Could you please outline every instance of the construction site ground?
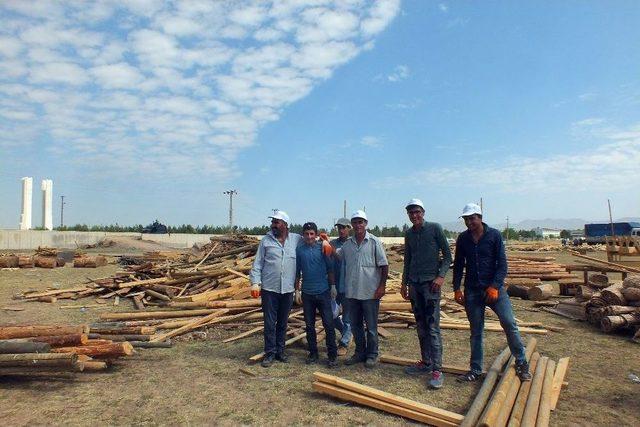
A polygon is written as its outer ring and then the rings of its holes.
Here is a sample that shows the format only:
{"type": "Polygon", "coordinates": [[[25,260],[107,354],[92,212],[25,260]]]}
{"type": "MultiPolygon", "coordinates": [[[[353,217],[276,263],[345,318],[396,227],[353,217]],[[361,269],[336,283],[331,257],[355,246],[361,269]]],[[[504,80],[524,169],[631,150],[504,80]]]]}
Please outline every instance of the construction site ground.
{"type": "MultiPolygon", "coordinates": [[[[362,406],[343,403],[311,391],[312,372],[323,371],[408,398],[464,414],[482,383],[460,385],[452,375],[445,374],[445,387],[437,391],[427,390],[425,378],[407,377],[400,366],[380,364],[373,370],[342,365],[330,371],[323,364],[305,366],[306,351],[302,345],[289,348],[290,364],[277,363],[269,369],[247,363],[248,358],[262,350],[262,335],[257,335],[225,345],[220,341],[247,329],[226,327],[209,329],[205,338],[177,341],[173,348],[140,350],[137,354],[103,372],[77,374],[68,379],[0,380],[0,418],[5,425],[63,424],[67,425],[216,424],[228,425],[247,424],[344,424],[404,425],[410,421],[362,406]],[[239,372],[241,368],[249,370],[255,377],[239,372]]],[[[557,408],[551,415],[551,426],[594,425],[600,426],[637,425],[640,418],[640,385],[629,378],[630,373],[640,376],[639,347],[622,334],[605,334],[584,322],[576,322],[548,313],[530,311],[533,302],[512,299],[517,319],[566,328],[562,331],[537,336],[539,352],[556,360],[567,356],[572,358],[557,408]]],[[[42,323],[88,323],[96,320],[101,311],[132,310],[129,299],[119,306],[95,309],[60,309],[58,304],[15,302],[11,296],[29,289],[63,288],[85,282],[86,278],[108,277],[119,268],[112,264],[97,269],[75,269],[68,265],[62,268],[0,271],[0,307],[9,305],[26,307],[23,311],[0,311],[1,324],[42,323]]],[[[392,329],[393,337],[381,340],[380,353],[419,358],[416,329],[392,329]]],[[[469,358],[468,330],[443,330],[444,360],[446,364],[466,366],[469,358]]],[[[486,367],[506,345],[505,334],[487,331],[485,341],[485,363],[486,367]]],[[[559,262],[570,262],[570,255],[545,252],[545,256],[556,255],[559,262]]],[[[96,248],[88,252],[115,253],[118,248],[96,248]]],[[[451,290],[451,274],[448,274],[447,291],[451,290]]],[[[80,304],[79,301],[64,300],[64,304],[80,304]]],[[[402,266],[395,264],[391,269],[400,270],[402,266]]]]}

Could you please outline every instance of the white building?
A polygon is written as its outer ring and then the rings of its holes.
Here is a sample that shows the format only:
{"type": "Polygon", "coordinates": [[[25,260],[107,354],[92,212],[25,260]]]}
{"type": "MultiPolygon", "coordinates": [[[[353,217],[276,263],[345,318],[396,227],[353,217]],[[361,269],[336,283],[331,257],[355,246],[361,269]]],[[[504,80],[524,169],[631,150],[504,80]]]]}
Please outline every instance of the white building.
{"type": "Polygon", "coordinates": [[[21,179],[22,183],[22,200],[21,213],[19,227],[20,230],[28,230],[32,228],[32,201],[33,181],[33,177],[24,177],[21,179]]]}
{"type": "Polygon", "coordinates": [[[52,180],[46,179],[47,180],[42,180],[41,185],[43,201],[42,208],[43,215],[42,218],[42,227],[47,230],[53,230],[53,224],[52,189],[52,180]]]}
{"type": "Polygon", "coordinates": [[[538,227],[533,230],[535,232],[536,236],[543,239],[548,238],[559,238],[560,236],[561,230],[555,229],[538,227]]]}

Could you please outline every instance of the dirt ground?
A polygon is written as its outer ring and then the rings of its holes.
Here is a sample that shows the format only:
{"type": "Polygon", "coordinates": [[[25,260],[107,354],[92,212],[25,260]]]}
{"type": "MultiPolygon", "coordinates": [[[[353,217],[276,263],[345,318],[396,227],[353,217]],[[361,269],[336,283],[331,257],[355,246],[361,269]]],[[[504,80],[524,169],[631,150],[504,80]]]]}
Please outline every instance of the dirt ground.
{"type": "MultiPolygon", "coordinates": [[[[446,375],[444,388],[438,391],[427,390],[424,378],[407,377],[400,366],[380,364],[374,370],[342,366],[331,371],[322,365],[308,366],[304,364],[305,351],[302,346],[290,348],[291,362],[287,364],[278,363],[269,369],[247,364],[247,359],[262,350],[262,339],[260,335],[224,345],[221,340],[246,329],[237,328],[229,330],[211,329],[206,340],[178,342],[170,349],[142,350],[103,373],[78,374],[69,379],[32,380],[0,379],[0,419],[3,425],[84,425],[91,424],[128,425],[219,424],[223,425],[264,424],[407,425],[409,421],[373,409],[341,402],[315,393],[311,390],[312,372],[317,371],[327,372],[412,399],[464,414],[481,385],[458,384],[451,375],[446,375]],[[253,378],[238,371],[244,367],[257,375],[253,378]]],[[[537,335],[539,352],[556,360],[568,356],[572,358],[566,380],[570,384],[562,391],[557,409],[551,415],[551,424],[560,426],[587,425],[601,426],[638,425],[640,418],[640,384],[634,383],[627,377],[633,373],[640,376],[640,346],[629,341],[626,335],[605,335],[587,324],[568,320],[548,313],[528,311],[532,303],[513,299],[516,316],[523,321],[535,321],[566,328],[563,332],[537,335]]],[[[0,306],[19,305],[26,309],[16,312],[0,310],[0,324],[41,323],[76,323],[93,321],[103,309],[61,310],[58,304],[78,304],[67,299],[57,304],[16,302],[11,299],[14,294],[30,289],[44,289],[51,286],[64,287],[84,282],[85,278],[107,277],[118,269],[114,264],[96,269],[75,269],[69,266],[52,270],[41,269],[0,271],[0,306]]],[[[381,340],[381,353],[419,358],[416,330],[394,330],[393,337],[381,340]]],[[[466,365],[469,356],[467,331],[443,330],[445,364],[466,365]]],[[[493,359],[507,344],[503,333],[487,332],[485,342],[485,366],[489,365],[493,359]]],[[[127,310],[132,307],[126,301],[118,309],[127,310]]],[[[568,258],[562,254],[558,261],[567,262],[568,258]]]]}

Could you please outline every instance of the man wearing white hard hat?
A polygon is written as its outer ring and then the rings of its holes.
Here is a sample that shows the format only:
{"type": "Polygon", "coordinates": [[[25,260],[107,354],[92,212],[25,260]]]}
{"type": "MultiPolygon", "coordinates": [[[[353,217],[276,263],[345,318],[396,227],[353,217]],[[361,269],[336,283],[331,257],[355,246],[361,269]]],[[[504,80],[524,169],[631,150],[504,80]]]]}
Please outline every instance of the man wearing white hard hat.
{"type": "Polygon", "coordinates": [[[383,245],[379,239],[367,232],[366,228],[368,223],[367,215],[363,210],[357,210],[351,216],[351,222],[354,232],[354,236],[350,237],[336,253],[343,260],[345,272],[345,280],[344,287],[355,345],[355,354],[345,361],[346,366],[364,362],[367,368],[374,368],[378,359],[378,338],[377,325],[380,299],[384,296],[388,274],[388,263],[383,245]]]}
{"type": "Polygon", "coordinates": [[[405,206],[406,212],[413,226],[405,232],[405,250],[401,294],[404,299],[410,299],[416,323],[421,353],[421,360],[414,365],[406,368],[405,373],[412,375],[432,375],[428,383],[430,387],[437,389],[442,387],[443,383],[442,364],[442,340],[440,330],[440,310],[441,288],[452,260],[451,252],[441,225],[434,222],[428,222],[424,220],[425,211],[423,202],[419,199],[411,199],[405,206]]]}
{"type": "Polygon", "coordinates": [[[464,208],[461,216],[464,220],[467,230],[459,234],[456,244],[453,278],[454,295],[457,303],[464,305],[471,331],[470,342],[471,349],[470,370],[457,379],[462,382],[471,382],[479,379],[483,370],[483,338],[485,307],[488,306],[495,312],[506,335],[510,350],[515,359],[515,367],[516,373],[521,381],[531,381],[529,366],[525,356],[525,350],[519,332],[508,295],[504,287],[504,282],[507,272],[507,262],[504,244],[500,232],[490,227],[482,221],[482,210],[476,203],[469,203],[464,208]],[[464,271],[464,293],[460,290],[463,276],[464,271]]]}
{"type": "Polygon", "coordinates": [[[285,339],[289,314],[293,301],[294,290],[296,275],[296,247],[302,243],[302,235],[289,233],[290,218],[286,212],[277,210],[271,217],[271,229],[260,242],[250,274],[251,290],[252,298],[262,297],[262,307],[264,318],[264,357],[262,361],[262,367],[270,367],[275,359],[287,363],[288,357],[284,351],[285,339]]]}

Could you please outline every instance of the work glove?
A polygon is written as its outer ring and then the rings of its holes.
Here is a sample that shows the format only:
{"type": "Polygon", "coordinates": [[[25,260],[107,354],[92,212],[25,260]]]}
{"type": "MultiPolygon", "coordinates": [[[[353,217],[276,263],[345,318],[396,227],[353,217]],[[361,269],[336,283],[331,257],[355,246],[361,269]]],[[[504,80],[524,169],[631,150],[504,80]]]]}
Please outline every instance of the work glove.
{"type": "Polygon", "coordinates": [[[385,285],[380,285],[376,290],[374,295],[374,299],[380,299],[385,295],[386,291],[385,285]]]}
{"type": "Polygon", "coordinates": [[[251,295],[252,298],[256,298],[260,297],[260,291],[261,287],[260,284],[253,284],[250,289],[251,295]]]}
{"type": "Polygon", "coordinates": [[[302,301],[301,292],[300,290],[296,289],[294,294],[294,298],[295,302],[298,306],[302,306],[303,305],[302,301]]]}
{"type": "Polygon", "coordinates": [[[332,299],[335,300],[337,296],[337,290],[335,285],[332,285],[330,289],[330,294],[332,299]]]}
{"type": "Polygon", "coordinates": [[[328,233],[322,232],[320,233],[319,234],[319,238],[324,241],[329,241],[329,238],[327,234],[328,233]]]}
{"type": "Polygon", "coordinates": [[[488,304],[492,304],[496,302],[498,298],[499,294],[499,290],[491,286],[489,286],[485,291],[485,302],[488,304]]]}
{"type": "Polygon", "coordinates": [[[439,292],[442,285],[445,279],[439,276],[432,281],[430,288],[431,292],[434,293],[439,292]]]}
{"type": "Polygon", "coordinates": [[[457,303],[461,305],[463,305],[465,304],[465,300],[463,292],[461,290],[458,290],[454,291],[454,298],[457,303]]]}
{"type": "Polygon", "coordinates": [[[322,240],[322,251],[325,256],[332,256],[334,252],[334,248],[333,247],[328,241],[324,240],[322,240]]]}
{"type": "Polygon", "coordinates": [[[408,284],[402,284],[401,287],[401,295],[404,300],[409,300],[409,289],[407,285],[408,284]]]}

